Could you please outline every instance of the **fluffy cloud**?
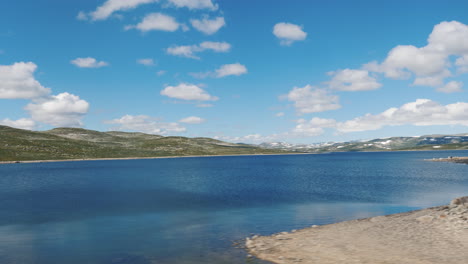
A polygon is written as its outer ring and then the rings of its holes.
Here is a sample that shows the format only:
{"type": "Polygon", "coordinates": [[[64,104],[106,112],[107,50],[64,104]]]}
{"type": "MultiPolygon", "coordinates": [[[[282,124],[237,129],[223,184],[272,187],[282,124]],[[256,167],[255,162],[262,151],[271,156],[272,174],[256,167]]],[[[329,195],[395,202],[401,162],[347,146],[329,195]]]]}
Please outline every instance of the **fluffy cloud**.
{"type": "Polygon", "coordinates": [[[458,67],[457,73],[468,73],[468,55],[464,55],[464,56],[457,59],[455,63],[458,67]]]}
{"type": "Polygon", "coordinates": [[[193,84],[182,83],[176,86],[168,86],[161,91],[160,94],[168,97],[173,98],[184,100],[208,101],[214,101],[218,100],[218,97],[212,96],[198,86],[193,84]]]}
{"type": "Polygon", "coordinates": [[[171,55],[190,58],[196,59],[200,59],[201,58],[195,55],[195,54],[206,50],[210,50],[214,52],[220,53],[221,52],[227,52],[230,50],[231,46],[229,43],[225,42],[215,42],[205,41],[207,42],[203,42],[198,45],[175,46],[170,47],[166,49],[166,52],[171,55]]]}
{"type": "Polygon", "coordinates": [[[437,88],[437,91],[447,93],[461,92],[462,91],[463,83],[461,82],[455,81],[451,81],[444,85],[444,86],[437,88]]]}
{"type": "Polygon", "coordinates": [[[28,118],[23,118],[16,120],[11,120],[7,118],[7,119],[0,120],[0,125],[3,125],[21,129],[32,130],[36,127],[36,123],[32,119],[28,118]]]}
{"type": "Polygon", "coordinates": [[[310,120],[311,121],[307,121],[304,119],[299,119],[296,126],[293,130],[293,134],[301,136],[318,136],[323,134],[324,132],[324,128],[332,128],[336,126],[336,121],[333,119],[324,119],[315,117],[310,120]]]}
{"type": "Polygon", "coordinates": [[[237,76],[248,73],[247,72],[247,68],[243,65],[239,63],[234,63],[236,64],[229,64],[223,65],[218,69],[216,71],[216,77],[220,78],[223,77],[233,75],[237,76]]]}
{"type": "Polygon", "coordinates": [[[341,108],[339,101],[339,97],[335,95],[330,94],[327,90],[323,89],[315,88],[309,85],[305,85],[307,86],[301,88],[295,87],[285,96],[288,100],[293,102],[297,112],[303,114],[307,113],[322,112],[331,110],[335,110],[341,108]]]}
{"type": "Polygon", "coordinates": [[[160,13],[152,13],[145,16],[141,22],[135,25],[129,25],[125,27],[125,30],[136,29],[141,30],[139,31],[145,32],[155,30],[173,32],[179,29],[179,27],[186,28],[177,22],[174,17],[160,13]]]}
{"type": "Polygon", "coordinates": [[[106,121],[104,122],[107,124],[117,125],[112,128],[113,130],[128,131],[134,131],[146,133],[151,134],[158,134],[163,135],[171,133],[176,133],[185,132],[186,128],[175,122],[167,123],[159,121],[161,120],[144,115],[139,115],[135,116],[129,115],[125,115],[120,118],[106,121]]]}
{"type": "Polygon", "coordinates": [[[71,63],[81,68],[98,68],[110,65],[106,62],[102,61],[98,61],[94,58],[90,57],[85,57],[87,58],[77,58],[71,61],[71,63]]]}
{"type": "Polygon", "coordinates": [[[427,99],[417,99],[416,101],[405,104],[398,108],[391,108],[379,114],[374,115],[370,114],[337,124],[337,130],[340,132],[351,132],[372,130],[376,130],[386,126],[414,125],[417,126],[444,125],[461,125],[468,126],[468,103],[460,102],[446,105],[442,105],[434,101],[427,99]]]}
{"type": "Polygon", "coordinates": [[[195,116],[192,116],[184,118],[178,121],[182,123],[193,124],[200,124],[205,122],[206,120],[202,118],[195,116]]]}
{"type": "Polygon", "coordinates": [[[329,73],[333,76],[329,84],[330,88],[332,89],[344,91],[359,91],[374,90],[380,88],[382,85],[376,81],[374,77],[369,76],[369,72],[366,70],[361,70],[345,69],[329,73]]]}
{"type": "Polygon", "coordinates": [[[206,17],[205,16],[202,20],[194,19],[190,20],[191,23],[194,28],[203,33],[207,35],[211,35],[217,32],[221,27],[225,26],[225,22],[224,17],[218,17],[214,19],[211,20],[206,17]]]}
{"type": "Polygon", "coordinates": [[[30,113],[33,120],[54,126],[78,127],[82,126],[81,120],[88,111],[89,109],[89,103],[75,95],[67,93],[62,93],[58,95],[35,99],[33,102],[28,104],[25,108],[30,113]]]}
{"type": "Polygon", "coordinates": [[[86,20],[90,19],[94,21],[99,20],[104,20],[111,16],[114,12],[134,9],[140,5],[157,2],[160,0],[107,0],[104,4],[98,7],[95,11],[88,13],[83,12],[79,12],[77,19],[82,20],[86,20]]]}
{"type": "Polygon", "coordinates": [[[307,33],[303,31],[301,27],[297,25],[289,23],[277,23],[273,28],[273,33],[276,37],[280,39],[280,44],[288,46],[294,43],[292,42],[305,40],[307,36],[307,33]]]}
{"type": "MultiPolygon", "coordinates": [[[[413,84],[436,87],[438,91],[443,92],[447,90],[444,84],[445,78],[453,76],[450,70],[453,64],[449,61],[451,56],[458,56],[455,63],[458,67],[458,72],[463,73],[467,72],[466,63],[466,56],[468,56],[468,26],[455,21],[443,22],[434,26],[433,30],[428,39],[427,45],[423,47],[418,47],[410,45],[400,45],[390,50],[386,58],[382,63],[372,62],[364,66],[366,70],[383,73],[387,78],[396,79],[408,79],[414,76],[413,84]]],[[[450,86],[454,88],[453,82],[450,86]]]]}
{"type": "Polygon", "coordinates": [[[154,60],[150,58],[145,58],[143,59],[138,59],[137,62],[139,64],[147,66],[154,66],[155,64],[154,60]]]}
{"type": "Polygon", "coordinates": [[[169,0],[170,3],[178,8],[185,7],[189,8],[190,9],[206,9],[213,10],[213,11],[218,9],[218,5],[214,4],[213,4],[212,0],[169,0]]]}
{"type": "Polygon", "coordinates": [[[43,86],[34,78],[34,73],[37,69],[37,65],[31,62],[19,62],[12,65],[0,65],[0,99],[29,99],[38,97],[46,95],[50,93],[50,89],[43,86]]]}
{"type": "Polygon", "coordinates": [[[191,73],[189,74],[196,78],[205,78],[209,77],[220,78],[233,75],[235,76],[239,76],[247,73],[248,72],[247,68],[243,65],[239,63],[236,63],[232,64],[226,64],[217,69],[213,72],[191,73]]]}

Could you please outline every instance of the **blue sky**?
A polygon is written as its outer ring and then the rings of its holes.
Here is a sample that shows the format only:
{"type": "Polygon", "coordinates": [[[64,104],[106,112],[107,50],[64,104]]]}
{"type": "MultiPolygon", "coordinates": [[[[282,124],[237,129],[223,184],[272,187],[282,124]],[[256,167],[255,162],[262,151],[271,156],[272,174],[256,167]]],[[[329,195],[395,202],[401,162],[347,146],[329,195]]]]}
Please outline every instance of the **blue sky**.
{"type": "Polygon", "coordinates": [[[103,131],[111,130],[134,131],[166,135],[203,136],[237,142],[260,143],[266,141],[280,141],[306,143],[445,133],[468,133],[468,98],[465,85],[468,81],[468,3],[463,1],[315,1],[129,0],[37,1],[17,0],[3,3],[0,9],[0,124],[35,130],[44,130],[65,125],[103,131]]]}

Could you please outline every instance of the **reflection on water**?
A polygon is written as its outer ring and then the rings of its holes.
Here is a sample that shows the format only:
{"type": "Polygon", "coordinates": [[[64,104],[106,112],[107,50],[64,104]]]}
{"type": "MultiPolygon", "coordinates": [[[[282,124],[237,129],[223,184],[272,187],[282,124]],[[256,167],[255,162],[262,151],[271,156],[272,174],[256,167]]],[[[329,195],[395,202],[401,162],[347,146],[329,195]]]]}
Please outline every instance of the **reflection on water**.
{"type": "MultiPolygon", "coordinates": [[[[400,212],[448,203],[453,197],[465,195],[468,184],[467,165],[422,161],[426,158],[467,155],[466,152],[341,153],[320,155],[227,157],[117,161],[106,161],[30,164],[9,164],[0,167],[0,263],[242,263],[246,262],[245,251],[232,247],[232,243],[253,233],[267,234],[314,225],[400,212]]],[[[263,263],[257,259],[247,263],[263,263]]]]}

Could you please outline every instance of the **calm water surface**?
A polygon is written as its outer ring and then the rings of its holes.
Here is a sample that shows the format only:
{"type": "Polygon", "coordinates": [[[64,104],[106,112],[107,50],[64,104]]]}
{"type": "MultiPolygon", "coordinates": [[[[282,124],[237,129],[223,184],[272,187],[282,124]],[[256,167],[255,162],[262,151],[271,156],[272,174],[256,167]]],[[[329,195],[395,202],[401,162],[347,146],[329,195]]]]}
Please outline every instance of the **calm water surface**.
{"type": "Polygon", "coordinates": [[[468,194],[468,165],[423,161],[428,158],[454,156],[468,156],[468,151],[438,151],[432,152],[338,153],[314,155],[217,157],[145,160],[68,162],[31,164],[8,164],[0,166],[0,263],[37,264],[65,264],[101,263],[105,264],[194,263],[264,263],[257,260],[247,260],[244,250],[232,247],[232,243],[251,234],[266,234],[347,220],[392,213],[445,204],[455,197],[468,194]]]}

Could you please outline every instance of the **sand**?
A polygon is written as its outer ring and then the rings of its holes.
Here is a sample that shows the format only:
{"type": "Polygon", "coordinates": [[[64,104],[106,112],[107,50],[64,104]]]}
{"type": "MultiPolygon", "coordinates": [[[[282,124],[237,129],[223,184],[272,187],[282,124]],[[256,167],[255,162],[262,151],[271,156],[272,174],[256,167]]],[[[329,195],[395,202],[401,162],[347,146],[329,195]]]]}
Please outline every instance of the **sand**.
{"type": "Polygon", "coordinates": [[[256,236],[246,239],[246,247],[249,253],[261,259],[277,263],[312,263],[317,264],[340,263],[367,263],[371,264],[390,263],[426,264],[430,263],[459,264],[468,264],[468,196],[454,200],[449,206],[442,206],[404,213],[343,222],[339,223],[321,226],[316,226],[292,232],[284,232],[270,236],[256,236]]]}
{"type": "Polygon", "coordinates": [[[429,161],[446,162],[461,163],[468,164],[468,157],[449,157],[447,158],[432,159],[429,161]]]}

